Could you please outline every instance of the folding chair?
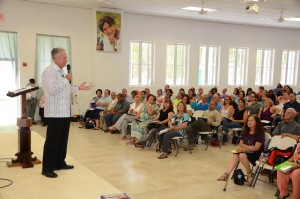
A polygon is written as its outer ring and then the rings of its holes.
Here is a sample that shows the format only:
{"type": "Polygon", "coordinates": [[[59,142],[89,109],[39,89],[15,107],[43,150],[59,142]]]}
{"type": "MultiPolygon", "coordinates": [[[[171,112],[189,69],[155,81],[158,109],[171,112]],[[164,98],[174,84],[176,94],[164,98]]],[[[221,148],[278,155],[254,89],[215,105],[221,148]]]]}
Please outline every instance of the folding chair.
{"type": "Polygon", "coordinates": [[[239,142],[240,141],[242,128],[229,128],[229,130],[236,134],[238,138],[238,140],[237,140],[235,145],[236,147],[239,142]]]}
{"type": "MultiPolygon", "coordinates": [[[[183,135],[185,136],[178,136],[171,138],[171,140],[173,143],[175,147],[176,151],[175,157],[177,157],[177,153],[178,154],[181,147],[182,143],[184,139],[188,139],[187,135],[183,135]]],[[[189,142],[188,140],[188,145],[190,153],[191,154],[192,154],[191,149],[189,142]]]]}
{"type": "Polygon", "coordinates": [[[200,110],[196,110],[198,111],[195,111],[193,115],[191,116],[196,119],[196,120],[202,117],[203,117],[204,111],[200,110]]]}
{"type": "MultiPolygon", "coordinates": [[[[282,137],[279,135],[280,136],[276,136],[272,137],[267,149],[269,149],[273,147],[276,147],[280,149],[286,149],[291,146],[295,148],[296,143],[297,144],[296,140],[289,137],[282,137]]],[[[272,183],[274,182],[273,178],[274,166],[270,165],[269,164],[262,161],[263,160],[259,160],[255,162],[258,165],[255,172],[253,181],[251,185],[251,187],[255,187],[255,185],[258,179],[260,173],[262,169],[265,169],[269,171],[269,182],[272,183]]]]}

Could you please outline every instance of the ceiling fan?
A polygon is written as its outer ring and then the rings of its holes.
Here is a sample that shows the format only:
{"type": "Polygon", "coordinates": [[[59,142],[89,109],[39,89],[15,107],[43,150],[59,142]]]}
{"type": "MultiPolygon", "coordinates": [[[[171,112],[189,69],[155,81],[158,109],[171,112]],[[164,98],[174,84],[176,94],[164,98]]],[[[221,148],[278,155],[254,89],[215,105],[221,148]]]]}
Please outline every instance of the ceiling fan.
{"type": "Polygon", "coordinates": [[[200,15],[203,15],[207,13],[207,12],[204,8],[204,1],[202,1],[201,4],[201,10],[199,12],[200,15]]]}
{"type": "Polygon", "coordinates": [[[280,24],[281,23],[285,21],[285,20],[282,15],[283,13],[283,9],[282,11],[281,9],[280,16],[277,20],[280,24]]]}

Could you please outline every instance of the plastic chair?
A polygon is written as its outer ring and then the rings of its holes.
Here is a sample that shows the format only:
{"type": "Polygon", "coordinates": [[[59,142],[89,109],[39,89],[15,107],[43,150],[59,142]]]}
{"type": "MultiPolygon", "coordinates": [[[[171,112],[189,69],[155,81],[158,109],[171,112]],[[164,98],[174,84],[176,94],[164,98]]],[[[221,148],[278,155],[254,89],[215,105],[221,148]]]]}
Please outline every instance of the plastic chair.
{"type": "MultiPolygon", "coordinates": [[[[289,137],[282,137],[279,135],[280,136],[276,136],[272,137],[267,149],[269,149],[273,147],[276,147],[280,149],[286,149],[291,146],[295,148],[296,144],[297,144],[296,140],[289,137]]],[[[272,183],[274,182],[273,178],[274,166],[270,165],[266,163],[261,160],[257,160],[256,163],[258,165],[256,169],[253,181],[251,185],[251,187],[255,187],[256,182],[262,169],[265,169],[269,171],[269,182],[272,183]]]]}
{"type": "Polygon", "coordinates": [[[193,115],[191,116],[196,119],[196,120],[202,117],[203,117],[204,111],[200,110],[196,110],[198,111],[195,111],[193,115]]]}

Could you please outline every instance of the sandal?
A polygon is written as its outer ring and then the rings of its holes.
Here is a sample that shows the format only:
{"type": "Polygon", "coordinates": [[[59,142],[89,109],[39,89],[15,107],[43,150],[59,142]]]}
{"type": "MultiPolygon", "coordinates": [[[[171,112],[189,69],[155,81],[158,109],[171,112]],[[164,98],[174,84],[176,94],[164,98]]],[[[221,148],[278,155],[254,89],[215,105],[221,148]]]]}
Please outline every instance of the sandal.
{"type": "Polygon", "coordinates": [[[247,179],[246,184],[249,186],[251,186],[252,182],[253,182],[254,174],[250,171],[251,172],[247,172],[247,179]]]}
{"type": "Polygon", "coordinates": [[[135,145],[136,148],[143,148],[141,149],[145,148],[146,144],[146,142],[137,142],[135,145]]]}
{"type": "Polygon", "coordinates": [[[158,158],[159,159],[163,159],[168,158],[168,155],[166,153],[162,153],[158,158]]]}
{"type": "Polygon", "coordinates": [[[285,199],[289,197],[291,195],[289,194],[285,196],[280,196],[276,198],[278,199],[285,199]]]}
{"type": "Polygon", "coordinates": [[[93,130],[100,130],[100,128],[96,127],[94,127],[93,130]]]}
{"type": "Polygon", "coordinates": [[[227,182],[229,177],[229,174],[225,173],[223,173],[225,174],[221,176],[216,180],[219,181],[223,181],[227,182]]]}

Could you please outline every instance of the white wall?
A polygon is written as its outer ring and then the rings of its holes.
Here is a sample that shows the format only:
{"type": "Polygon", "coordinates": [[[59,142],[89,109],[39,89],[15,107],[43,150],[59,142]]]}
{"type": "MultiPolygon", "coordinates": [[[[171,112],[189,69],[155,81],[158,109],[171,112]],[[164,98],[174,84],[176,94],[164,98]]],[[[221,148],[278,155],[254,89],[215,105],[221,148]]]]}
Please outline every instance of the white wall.
{"type": "MultiPolygon", "coordinates": [[[[158,88],[162,88],[165,83],[166,42],[177,42],[190,44],[189,77],[189,84],[186,88],[193,87],[197,88],[199,47],[200,44],[217,45],[221,45],[221,67],[219,89],[223,87],[227,86],[227,74],[228,52],[229,46],[246,47],[250,48],[248,84],[245,89],[248,87],[257,88],[254,84],[255,78],[255,57],[257,48],[274,48],[276,53],[274,77],[273,85],[280,81],[280,71],[281,53],[282,49],[300,49],[300,39],[299,41],[300,30],[259,27],[206,22],[160,17],[123,13],[122,36],[122,51],[118,53],[95,52],[96,40],[96,29],[95,10],[91,9],[86,9],[47,5],[13,0],[0,0],[0,10],[5,16],[4,21],[0,21],[0,30],[9,31],[14,31],[19,33],[19,50],[20,66],[23,61],[28,63],[28,67],[21,67],[20,83],[21,87],[25,85],[30,77],[33,77],[35,72],[35,38],[36,34],[43,34],[67,36],[71,37],[72,45],[72,67],[74,82],[79,83],[83,81],[94,81],[97,88],[116,90],[118,92],[124,87],[128,87],[129,44],[129,40],[136,40],[151,41],[155,42],[155,84],[150,88],[153,93],[158,88]]],[[[90,91],[77,93],[81,110],[87,107],[87,102],[94,94],[94,90],[90,91]]],[[[296,91],[300,88],[296,86],[296,91]]],[[[228,89],[231,93],[232,88],[228,89]]]]}

